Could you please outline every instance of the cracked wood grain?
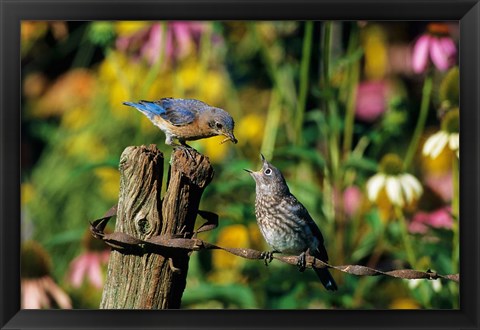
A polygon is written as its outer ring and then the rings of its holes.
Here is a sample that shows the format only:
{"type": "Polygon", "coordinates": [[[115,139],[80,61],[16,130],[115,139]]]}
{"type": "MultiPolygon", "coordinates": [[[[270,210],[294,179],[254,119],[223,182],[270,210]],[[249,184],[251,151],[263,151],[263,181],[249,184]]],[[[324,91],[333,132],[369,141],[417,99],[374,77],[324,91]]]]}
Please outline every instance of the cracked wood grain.
{"type": "MultiPolygon", "coordinates": [[[[165,196],[161,199],[163,169],[164,157],[155,145],[135,147],[127,147],[121,155],[119,168],[121,176],[120,191],[115,231],[124,233],[143,240],[159,235],[165,235],[169,237],[180,237],[191,238],[202,193],[213,177],[213,169],[207,158],[193,150],[188,153],[180,149],[173,151],[165,196]]],[[[156,309],[179,308],[183,292],[185,288],[189,257],[188,252],[169,249],[147,253],[139,249],[126,253],[112,250],[110,258],[100,309],[156,309]]]]}

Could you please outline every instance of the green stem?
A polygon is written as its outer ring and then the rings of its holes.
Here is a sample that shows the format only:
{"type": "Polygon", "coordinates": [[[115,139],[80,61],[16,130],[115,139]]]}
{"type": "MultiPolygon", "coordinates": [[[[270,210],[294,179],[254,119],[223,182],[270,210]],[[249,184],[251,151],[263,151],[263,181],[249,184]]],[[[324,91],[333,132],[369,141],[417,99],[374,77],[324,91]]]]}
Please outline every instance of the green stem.
{"type": "Polygon", "coordinates": [[[419,141],[424,128],[428,113],[429,106],[431,97],[432,87],[432,80],[433,80],[431,75],[427,75],[424,81],[420,111],[419,117],[413,135],[412,139],[408,148],[404,163],[404,169],[407,170],[410,166],[416,151],[417,151],[419,141]]]}
{"type": "Polygon", "coordinates": [[[280,98],[277,93],[276,89],[272,89],[271,97],[265,125],[263,141],[262,140],[261,152],[267,159],[271,159],[272,157],[278,130],[281,116],[281,109],[280,98]]]}
{"type": "Polygon", "coordinates": [[[400,224],[402,237],[403,242],[407,256],[407,259],[410,264],[410,266],[414,269],[416,265],[416,258],[412,245],[410,238],[410,235],[408,231],[408,225],[402,210],[400,206],[395,206],[395,212],[397,217],[400,224]]]}
{"type": "Polygon", "coordinates": [[[296,115],[295,130],[295,139],[294,143],[297,145],[301,145],[302,141],[302,128],[305,110],[306,102],[309,80],[309,73],[311,53],[313,37],[313,21],[308,21],[305,25],[305,30],[303,42],[302,57],[300,68],[299,94],[298,98],[296,115]]]}
{"type": "Polygon", "coordinates": [[[322,41],[323,50],[322,64],[323,76],[323,83],[330,85],[331,70],[330,66],[331,60],[332,34],[332,21],[328,21],[324,23],[323,42],[322,41]]]}
{"type": "MultiPolygon", "coordinates": [[[[355,61],[350,67],[349,73],[348,86],[348,91],[349,97],[347,101],[346,109],[345,124],[343,143],[343,157],[347,158],[347,155],[350,151],[352,146],[353,134],[355,109],[357,92],[357,87],[359,79],[360,73],[360,65],[359,61],[355,61]]],[[[358,46],[358,30],[355,26],[354,25],[350,39],[348,53],[350,54],[354,52],[358,46]]]]}

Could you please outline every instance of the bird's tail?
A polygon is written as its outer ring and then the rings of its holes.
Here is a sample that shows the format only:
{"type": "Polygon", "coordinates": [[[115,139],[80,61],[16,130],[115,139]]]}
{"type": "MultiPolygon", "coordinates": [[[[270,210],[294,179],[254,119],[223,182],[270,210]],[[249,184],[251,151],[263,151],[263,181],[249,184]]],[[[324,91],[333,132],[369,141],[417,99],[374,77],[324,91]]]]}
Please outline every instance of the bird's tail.
{"type": "Polygon", "coordinates": [[[338,288],[336,283],[332,276],[327,268],[314,268],[315,273],[316,273],[324,287],[328,290],[332,291],[336,291],[338,288]]]}
{"type": "Polygon", "coordinates": [[[144,114],[151,120],[155,117],[154,116],[163,114],[166,110],[159,104],[154,102],[148,101],[141,101],[137,103],[131,102],[125,102],[122,104],[129,106],[131,106],[135,108],[144,114]]]}

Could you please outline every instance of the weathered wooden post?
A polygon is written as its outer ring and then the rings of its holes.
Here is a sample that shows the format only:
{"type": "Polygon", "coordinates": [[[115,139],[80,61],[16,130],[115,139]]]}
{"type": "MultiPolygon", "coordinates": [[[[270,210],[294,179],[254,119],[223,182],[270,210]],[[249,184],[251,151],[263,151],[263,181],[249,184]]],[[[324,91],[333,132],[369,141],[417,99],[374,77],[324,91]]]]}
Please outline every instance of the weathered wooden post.
{"type": "MultiPolygon", "coordinates": [[[[158,235],[165,235],[169,237],[191,237],[202,193],[213,177],[213,168],[206,157],[193,150],[189,150],[190,157],[186,151],[179,149],[172,153],[171,166],[165,196],[161,200],[161,193],[164,157],[155,145],[136,147],[127,147],[121,155],[120,164],[121,183],[115,231],[125,233],[142,240],[158,235]]],[[[186,283],[189,257],[186,251],[163,251],[159,253],[136,252],[126,253],[113,250],[109,260],[107,277],[100,306],[103,309],[156,309],[179,308],[186,283]]]]}

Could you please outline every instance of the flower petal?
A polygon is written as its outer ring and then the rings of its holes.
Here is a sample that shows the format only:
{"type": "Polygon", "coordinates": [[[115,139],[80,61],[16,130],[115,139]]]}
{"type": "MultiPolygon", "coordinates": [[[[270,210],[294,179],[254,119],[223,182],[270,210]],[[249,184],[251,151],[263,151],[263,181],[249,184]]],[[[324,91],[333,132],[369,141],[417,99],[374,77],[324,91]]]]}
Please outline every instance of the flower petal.
{"type": "Polygon", "coordinates": [[[438,134],[438,136],[435,144],[432,148],[430,155],[431,158],[437,158],[440,153],[442,152],[446,145],[448,141],[448,134],[442,131],[441,130],[438,134]]]}
{"type": "Polygon", "coordinates": [[[101,263],[100,259],[100,255],[96,256],[93,257],[95,258],[91,258],[88,267],[88,278],[93,286],[97,288],[102,288],[103,284],[103,277],[100,265],[101,263]]]}
{"type": "Polygon", "coordinates": [[[21,305],[22,309],[38,309],[42,308],[41,301],[41,296],[39,284],[36,279],[22,279],[21,285],[22,297],[21,305]]]}
{"type": "Polygon", "coordinates": [[[404,184],[409,186],[413,193],[413,199],[417,199],[421,196],[423,192],[423,188],[421,184],[417,178],[410,174],[406,173],[404,175],[403,173],[401,180],[404,184]]]}
{"type": "Polygon", "coordinates": [[[385,181],[385,175],[383,174],[378,173],[370,178],[367,182],[366,186],[368,198],[371,201],[376,201],[379,192],[384,185],[385,181]]]}
{"type": "Polygon", "coordinates": [[[411,233],[415,233],[422,234],[426,233],[428,231],[428,227],[423,223],[418,221],[415,221],[415,217],[410,223],[408,227],[408,231],[411,233]]]}
{"type": "Polygon", "coordinates": [[[457,133],[451,133],[449,137],[449,148],[453,151],[457,151],[459,148],[459,134],[457,133]]]}
{"type": "Polygon", "coordinates": [[[404,195],[408,204],[412,202],[414,198],[414,191],[410,184],[408,180],[403,180],[403,176],[402,176],[399,181],[404,195]]]}
{"type": "Polygon", "coordinates": [[[431,39],[430,50],[430,56],[434,64],[440,71],[444,71],[448,69],[451,65],[451,55],[447,53],[446,52],[442,46],[442,43],[441,43],[439,38],[433,38],[431,39]]]}
{"type": "Polygon", "coordinates": [[[398,178],[397,177],[389,176],[386,180],[386,189],[387,195],[391,202],[396,205],[403,206],[404,204],[404,200],[402,194],[401,186],[398,178]]]}
{"type": "Polygon", "coordinates": [[[422,153],[424,156],[428,156],[432,154],[431,153],[433,149],[436,144],[438,139],[440,138],[441,132],[441,131],[438,132],[430,136],[425,142],[422,149],[422,153]]]}
{"type": "Polygon", "coordinates": [[[46,292],[51,296],[53,300],[60,308],[67,309],[71,309],[72,307],[71,301],[69,296],[54,282],[52,278],[48,277],[43,278],[44,283],[44,287],[46,292]]]}
{"type": "Polygon", "coordinates": [[[413,49],[412,58],[412,68],[415,73],[421,73],[425,71],[428,61],[428,52],[430,45],[431,36],[425,34],[420,37],[416,42],[413,49]]]}
{"type": "Polygon", "coordinates": [[[457,52],[457,48],[453,40],[449,37],[440,37],[439,40],[440,45],[442,48],[445,54],[451,59],[456,56],[457,52]]]}
{"type": "Polygon", "coordinates": [[[68,279],[72,286],[76,288],[81,286],[84,277],[87,270],[88,262],[88,255],[80,255],[73,260],[70,265],[70,270],[69,274],[68,279]]]}

